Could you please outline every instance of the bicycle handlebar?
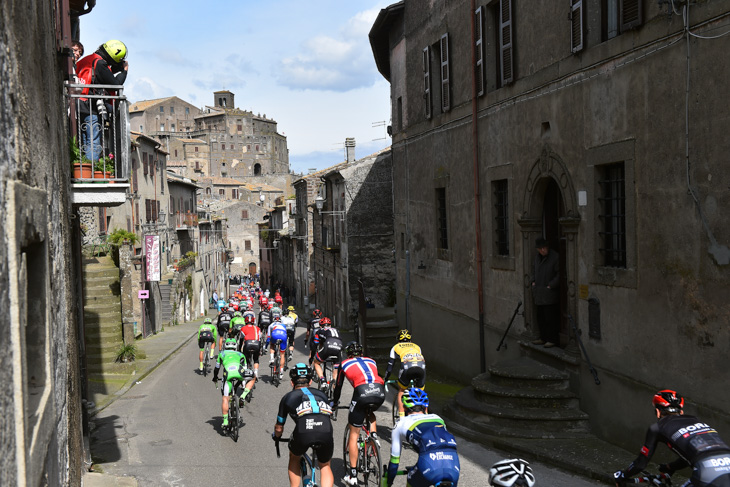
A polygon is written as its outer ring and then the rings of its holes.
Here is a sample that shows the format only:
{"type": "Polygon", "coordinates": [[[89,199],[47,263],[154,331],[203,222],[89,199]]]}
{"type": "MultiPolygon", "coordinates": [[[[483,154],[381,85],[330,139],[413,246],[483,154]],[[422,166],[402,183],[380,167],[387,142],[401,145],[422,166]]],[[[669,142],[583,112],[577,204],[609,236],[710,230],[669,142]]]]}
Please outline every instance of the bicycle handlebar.
{"type": "Polygon", "coordinates": [[[660,485],[666,485],[663,481],[671,479],[671,475],[667,473],[652,474],[648,472],[644,471],[642,477],[627,478],[621,479],[616,482],[620,485],[633,484],[643,484],[641,483],[660,485]]]}
{"type": "Polygon", "coordinates": [[[280,451],[279,444],[280,442],[284,442],[286,443],[290,441],[290,438],[276,437],[274,433],[272,433],[272,439],[275,443],[276,452],[277,454],[277,458],[280,458],[280,451]]]}

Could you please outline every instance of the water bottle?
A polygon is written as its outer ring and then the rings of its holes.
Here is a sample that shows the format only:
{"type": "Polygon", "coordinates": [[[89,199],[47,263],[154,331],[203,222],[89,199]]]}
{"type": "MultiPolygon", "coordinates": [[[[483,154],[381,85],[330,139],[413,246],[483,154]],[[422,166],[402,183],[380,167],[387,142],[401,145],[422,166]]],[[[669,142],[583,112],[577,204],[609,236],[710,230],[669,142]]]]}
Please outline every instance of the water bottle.
{"type": "Polygon", "coordinates": [[[302,482],[305,487],[307,487],[310,485],[311,481],[311,477],[309,476],[305,476],[302,478],[302,482]]]}

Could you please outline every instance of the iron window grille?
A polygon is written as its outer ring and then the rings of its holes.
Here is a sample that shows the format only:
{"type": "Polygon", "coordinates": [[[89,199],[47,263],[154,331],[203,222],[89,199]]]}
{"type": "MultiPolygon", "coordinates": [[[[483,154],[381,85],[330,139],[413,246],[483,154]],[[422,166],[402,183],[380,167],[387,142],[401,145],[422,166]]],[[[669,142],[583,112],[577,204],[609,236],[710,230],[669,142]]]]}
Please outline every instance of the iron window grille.
{"type": "Polygon", "coordinates": [[[601,175],[599,182],[601,194],[599,198],[600,210],[599,220],[602,229],[599,234],[602,245],[599,250],[602,255],[603,265],[607,267],[626,268],[627,257],[626,246],[626,216],[625,173],[624,162],[603,165],[600,169],[601,175]]]}

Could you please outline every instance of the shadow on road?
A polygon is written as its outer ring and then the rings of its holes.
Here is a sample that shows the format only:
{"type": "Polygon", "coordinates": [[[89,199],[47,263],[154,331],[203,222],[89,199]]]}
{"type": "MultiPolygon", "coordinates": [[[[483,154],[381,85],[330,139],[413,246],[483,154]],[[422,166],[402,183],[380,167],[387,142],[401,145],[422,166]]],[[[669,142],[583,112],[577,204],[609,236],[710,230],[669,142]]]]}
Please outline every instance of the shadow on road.
{"type": "Polygon", "coordinates": [[[92,460],[94,464],[116,462],[122,459],[122,454],[120,444],[127,443],[128,439],[137,435],[131,435],[126,432],[126,426],[120,416],[114,415],[105,417],[98,417],[93,420],[94,427],[91,433],[90,441],[92,456],[92,460]]]}

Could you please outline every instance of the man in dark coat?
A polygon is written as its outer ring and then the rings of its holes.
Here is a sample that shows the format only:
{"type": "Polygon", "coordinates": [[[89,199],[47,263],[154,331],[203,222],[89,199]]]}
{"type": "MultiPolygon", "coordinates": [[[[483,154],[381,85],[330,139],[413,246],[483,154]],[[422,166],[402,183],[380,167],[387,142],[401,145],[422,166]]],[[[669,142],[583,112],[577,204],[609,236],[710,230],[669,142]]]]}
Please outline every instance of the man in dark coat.
{"type": "Polygon", "coordinates": [[[559,317],[560,313],[559,292],[559,257],[558,253],[549,248],[547,240],[539,237],[536,241],[537,253],[534,260],[532,272],[532,290],[533,302],[536,308],[536,315],[541,337],[532,343],[546,348],[550,348],[559,344],[559,317]]]}

